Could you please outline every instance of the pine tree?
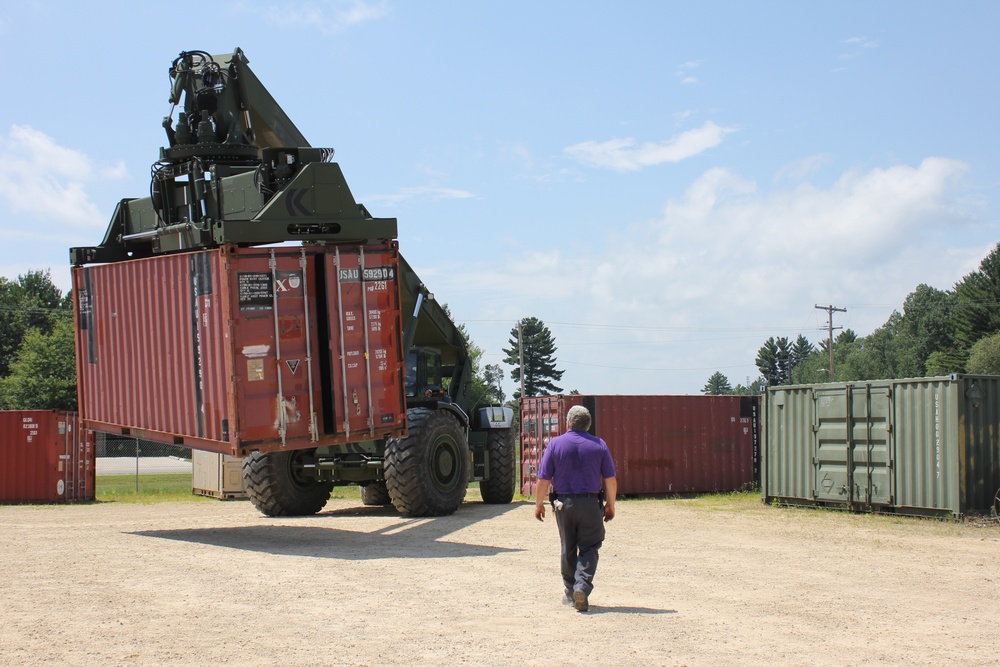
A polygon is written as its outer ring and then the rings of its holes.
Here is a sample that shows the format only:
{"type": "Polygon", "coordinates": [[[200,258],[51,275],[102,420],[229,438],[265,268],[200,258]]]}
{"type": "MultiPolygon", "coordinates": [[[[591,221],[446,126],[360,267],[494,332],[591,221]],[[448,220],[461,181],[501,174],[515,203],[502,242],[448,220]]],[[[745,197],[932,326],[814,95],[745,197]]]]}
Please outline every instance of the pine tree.
{"type": "Polygon", "coordinates": [[[726,375],[717,371],[709,378],[702,390],[703,393],[709,395],[728,395],[733,393],[733,389],[726,375]]]}
{"type": "Polygon", "coordinates": [[[768,387],[790,383],[792,377],[793,359],[793,349],[787,338],[781,337],[777,339],[770,337],[759,350],[755,362],[761,374],[765,379],[768,387]]]}
{"type": "Polygon", "coordinates": [[[1000,244],[998,244],[988,256],[982,260],[979,271],[968,274],[955,288],[955,294],[957,305],[953,318],[956,339],[961,351],[967,351],[975,342],[984,337],[1000,331],[1000,244]]]}
{"type": "MultiPolygon", "coordinates": [[[[524,376],[524,390],[527,396],[534,396],[558,393],[563,389],[553,383],[559,381],[565,372],[556,369],[554,356],[556,349],[554,339],[549,330],[540,319],[528,317],[523,319],[511,330],[509,348],[502,349],[506,356],[504,363],[514,366],[510,376],[514,381],[520,383],[521,373],[518,339],[519,326],[521,331],[521,346],[523,350],[524,376]]],[[[515,398],[520,397],[520,392],[516,391],[515,398]]]]}

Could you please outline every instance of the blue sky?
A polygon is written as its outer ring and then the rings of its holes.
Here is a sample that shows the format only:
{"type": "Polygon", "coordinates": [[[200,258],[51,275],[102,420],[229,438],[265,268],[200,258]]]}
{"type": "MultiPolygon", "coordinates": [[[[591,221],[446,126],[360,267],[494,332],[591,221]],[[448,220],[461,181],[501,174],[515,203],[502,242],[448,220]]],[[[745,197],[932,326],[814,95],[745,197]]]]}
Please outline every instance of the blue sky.
{"type": "Polygon", "coordinates": [[[815,304],[845,307],[833,323],[868,335],[921,283],[948,290],[1000,241],[1000,154],[997,137],[1000,2],[575,2],[220,1],[192,6],[127,2],[24,2],[0,4],[0,276],[47,268],[62,289],[69,288],[68,246],[99,243],[118,199],[147,194],[150,165],[163,145],[170,61],[182,50],[245,51],[254,70],[313,146],[333,147],[355,196],[377,217],[398,217],[401,251],[482,348],[487,363],[499,363],[513,324],[524,315],[542,318],[555,336],[563,389],[592,393],[697,393],[716,369],[736,383],[754,378],[756,351],[770,335],[823,339],[827,317],[815,304]]]}

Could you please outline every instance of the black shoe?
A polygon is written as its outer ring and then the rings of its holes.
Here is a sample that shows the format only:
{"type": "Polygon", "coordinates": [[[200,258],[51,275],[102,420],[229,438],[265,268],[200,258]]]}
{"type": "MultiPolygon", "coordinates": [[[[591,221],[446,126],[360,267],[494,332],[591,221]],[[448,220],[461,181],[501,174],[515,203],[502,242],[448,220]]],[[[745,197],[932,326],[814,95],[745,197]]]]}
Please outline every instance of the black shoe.
{"type": "Polygon", "coordinates": [[[562,604],[565,606],[574,606],[575,604],[573,593],[572,589],[568,589],[564,592],[564,596],[562,598],[562,604]]]}
{"type": "Polygon", "coordinates": [[[579,589],[574,591],[573,598],[575,609],[579,612],[585,612],[589,610],[589,605],[587,593],[579,589]]]}

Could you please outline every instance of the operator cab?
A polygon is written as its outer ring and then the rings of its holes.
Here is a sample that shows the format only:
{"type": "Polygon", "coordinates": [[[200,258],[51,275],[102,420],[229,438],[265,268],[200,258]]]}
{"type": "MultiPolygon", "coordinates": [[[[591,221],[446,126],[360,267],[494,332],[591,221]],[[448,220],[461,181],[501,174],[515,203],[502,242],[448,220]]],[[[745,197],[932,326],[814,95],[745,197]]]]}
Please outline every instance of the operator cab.
{"type": "Polygon", "coordinates": [[[448,395],[443,386],[441,364],[441,351],[434,348],[420,346],[416,346],[411,348],[407,358],[406,367],[405,384],[407,403],[411,405],[426,402],[436,402],[442,400],[448,400],[448,395]]]}

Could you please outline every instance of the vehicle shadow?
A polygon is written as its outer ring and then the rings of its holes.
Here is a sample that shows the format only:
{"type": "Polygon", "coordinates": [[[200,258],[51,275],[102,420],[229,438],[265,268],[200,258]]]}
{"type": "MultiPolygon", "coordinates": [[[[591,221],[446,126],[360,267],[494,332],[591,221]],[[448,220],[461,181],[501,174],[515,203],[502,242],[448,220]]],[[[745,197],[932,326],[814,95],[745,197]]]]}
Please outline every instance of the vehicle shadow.
{"type": "Polygon", "coordinates": [[[134,531],[128,534],[283,556],[300,556],[348,560],[367,560],[397,558],[452,558],[485,557],[524,550],[492,544],[474,544],[445,540],[447,536],[473,524],[499,516],[516,508],[517,504],[507,505],[482,505],[472,503],[462,506],[456,514],[443,517],[411,518],[403,517],[390,507],[368,507],[340,509],[318,515],[334,517],[384,517],[389,520],[384,526],[375,530],[353,530],[343,527],[328,527],[315,525],[317,517],[299,517],[295,519],[310,519],[310,525],[287,525],[288,518],[261,517],[262,522],[282,522],[260,525],[163,530],[134,531]]]}

